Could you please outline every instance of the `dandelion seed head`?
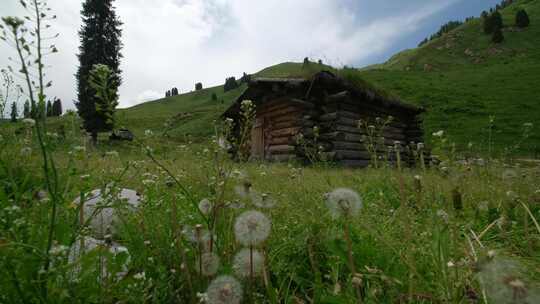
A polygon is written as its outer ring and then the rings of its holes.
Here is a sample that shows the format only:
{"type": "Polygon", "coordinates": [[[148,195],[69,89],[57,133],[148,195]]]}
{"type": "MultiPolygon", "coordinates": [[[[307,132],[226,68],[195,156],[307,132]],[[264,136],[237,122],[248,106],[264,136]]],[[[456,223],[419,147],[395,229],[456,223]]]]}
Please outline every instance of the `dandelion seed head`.
{"type": "Polygon", "coordinates": [[[37,122],[33,119],[29,118],[26,118],[22,120],[23,124],[28,127],[33,127],[36,123],[37,122]]]}
{"type": "Polygon", "coordinates": [[[245,181],[240,185],[238,185],[234,187],[235,192],[239,197],[244,198],[248,198],[250,194],[252,185],[251,184],[249,181],[245,181]]]}
{"type": "Polygon", "coordinates": [[[262,213],[258,211],[251,210],[243,213],[237,217],[234,228],[235,235],[237,239],[241,244],[245,246],[249,246],[256,245],[264,241],[269,236],[271,228],[271,221],[262,213]]]}
{"type": "Polygon", "coordinates": [[[219,257],[214,253],[210,252],[206,252],[201,255],[201,269],[196,268],[198,272],[200,270],[202,275],[207,276],[212,276],[216,274],[219,268],[219,257]]]}
{"type": "Polygon", "coordinates": [[[243,293],[241,284],[237,280],[231,276],[225,275],[218,277],[211,282],[207,289],[206,294],[208,299],[208,303],[217,304],[240,304],[242,299],[242,293],[243,293]]]}
{"type": "Polygon", "coordinates": [[[449,216],[447,212],[441,209],[439,209],[438,211],[437,209],[436,215],[442,219],[445,223],[448,223],[449,220],[449,216]]]}
{"type": "Polygon", "coordinates": [[[233,264],[233,268],[234,272],[238,277],[245,278],[250,276],[251,270],[251,266],[253,269],[253,275],[258,276],[262,274],[264,262],[264,257],[259,250],[252,250],[252,266],[251,264],[250,250],[248,248],[244,248],[237,253],[234,258],[233,264]]]}
{"type": "Polygon", "coordinates": [[[502,179],[505,180],[511,180],[517,178],[517,174],[515,170],[511,169],[507,169],[503,171],[502,175],[502,179]]]}
{"type": "Polygon", "coordinates": [[[265,193],[260,194],[256,192],[252,192],[250,195],[252,202],[256,207],[261,208],[272,208],[276,205],[275,201],[269,194],[265,193]]]}
{"type": "Polygon", "coordinates": [[[326,205],[330,212],[333,218],[338,218],[344,216],[348,217],[357,215],[362,207],[362,200],[359,194],[351,189],[343,188],[338,188],[325,195],[326,205]]]}
{"type": "Polygon", "coordinates": [[[23,156],[28,156],[32,154],[32,148],[30,147],[24,147],[20,150],[20,154],[23,156]]]}
{"type": "Polygon", "coordinates": [[[198,207],[201,213],[205,215],[209,215],[212,210],[213,206],[211,202],[207,199],[205,198],[200,201],[198,207]]]}

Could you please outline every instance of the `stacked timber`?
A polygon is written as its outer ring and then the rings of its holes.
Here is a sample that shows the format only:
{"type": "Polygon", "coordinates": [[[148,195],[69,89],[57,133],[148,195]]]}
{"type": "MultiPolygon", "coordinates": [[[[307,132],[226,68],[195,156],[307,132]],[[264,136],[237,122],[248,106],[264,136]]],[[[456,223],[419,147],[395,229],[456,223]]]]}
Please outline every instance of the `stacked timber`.
{"type": "MultiPolygon", "coordinates": [[[[327,112],[319,117],[321,131],[320,139],[325,152],[331,153],[335,161],[348,167],[366,167],[375,156],[382,161],[396,162],[397,157],[395,147],[396,143],[403,147],[407,144],[408,135],[418,132],[419,125],[411,126],[396,113],[389,113],[386,109],[368,104],[346,91],[326,96],[323,110],[327,112]],[[359,120],[375,123],[376,118],[386,119],[389,115],[394,118],[380,130],[377,130],[377,138],[370,137],[363,124],[359,124],[359,120]]],[[[408,163],[410,158],[405,149],[400,149],[400,156],[404,163],[408,163]]]]}
{"type": "Polygon", "coordinates": [[[273,161],[289,161],[297,159],[296,146],[296,139],[298,135],[311,132],[314,125],[313,121],[307,118],[313,106],[312,104],[299,99],[290,98],[272,101],[266,103],[257,110],[257,119],[264,119],[264,133],[265,159],[273,161]]]}

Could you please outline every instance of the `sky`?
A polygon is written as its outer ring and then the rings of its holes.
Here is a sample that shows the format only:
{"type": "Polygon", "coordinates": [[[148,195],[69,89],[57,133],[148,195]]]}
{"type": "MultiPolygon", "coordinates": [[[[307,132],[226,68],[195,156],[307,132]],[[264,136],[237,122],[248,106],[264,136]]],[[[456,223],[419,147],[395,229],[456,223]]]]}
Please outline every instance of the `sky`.
{"type": "MultiPolygon", "coordinates": [[[[477,16],[484,10],[495,5],[497,0],[291,0],[115,0],[114,5],[122,24],[123,57],[121,64],[123,83],[120,89],[120,107],[124,108],[143,102],[163,97],[166,90],[176,86],[181,93],[193,90],[195,82],[202,82],[205,88],[223,84],[226,77],[233,76],[240,77],[243,72],[254,73],[268,66],[287,61],[302,61],[306,56],[314,60],[322,59],[324,63],[338,67],[344,65],[358,67],[383,62],[395,53],[408,48],[413,48],[424,38],[437,31],[440,26],[449,20],[462,20],[469,16],[477,16]]],[[[49,97],[57,96],[62,100],[64,109],[75,108],[73,103],[77,98],[75,74],[78,66],[77,56],[79,43],[78,31],[81,26],[80,12],[83,0],[48,0],[49,5],[58,18],[51,23],[50,34],[60,33],[59,37],[53,41],[60,52],[46,58],[47,70],[47,79],[53,81],[53,86],[46,92],[49,97]]],[[[24,16],[25,12],[21,7],[18,0],[0,0],[0,16],[24,16]]],[[[0,41],[0,69],[12,64],[7,58],[14,55],[13,50],[0,41]]]]}

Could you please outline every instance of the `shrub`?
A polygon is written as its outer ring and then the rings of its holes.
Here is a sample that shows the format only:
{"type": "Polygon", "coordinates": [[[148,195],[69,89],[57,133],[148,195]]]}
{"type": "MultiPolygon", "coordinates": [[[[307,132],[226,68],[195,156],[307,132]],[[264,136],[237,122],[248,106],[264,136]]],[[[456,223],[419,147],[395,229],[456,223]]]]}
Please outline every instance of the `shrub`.
{"type": "Polygon", "coordinates": [[[499,28],[497,28],[493,33],[492,38],[492,42],[496,43],[500,43],[504,41],[504,37],[501,29],[499,28]]]}
{"type": "Polygon", "coordinates": [[[199,82],[195,84],[195,90],[198,91],[203,89],[203,86],[201,82],[199,82]]]}
{"type": "Polygon", "coordinates": [[[237,81],[236,81],[235,77],[229,77],[228,79],[227,77],[224,86],[224,92],[226,92],[234,89],[238,87],[239,86],[237,81]]]}
{"type": "Polygon", "coordinates": [[[217,95],[214,93],[212,93],[211,98],[212,101],[217,101],[217,95]]]}
{"type": "Polygon", "coordinates": [[[503,24],[502,17],[498,11],[496,11],[490,15],[486,18],[484,18],[484,21],[483,25],[484,29],[484,33],[489,34],[493,34],[497,29],[501,29],[503,28],[503,24]]]}
{"type": "Polygon", "coordinates": [[[529,17],[526,11],[522,9],[516,13],[516,26],[523,28],[528,27],[530,23],[529,17]]]}

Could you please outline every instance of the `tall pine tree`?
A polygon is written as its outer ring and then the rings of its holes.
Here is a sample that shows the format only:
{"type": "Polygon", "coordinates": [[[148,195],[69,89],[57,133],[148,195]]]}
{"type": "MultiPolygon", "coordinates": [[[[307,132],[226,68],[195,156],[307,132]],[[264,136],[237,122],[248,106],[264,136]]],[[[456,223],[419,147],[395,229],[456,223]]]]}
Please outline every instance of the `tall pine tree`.
{"type": "Polygon", "coordinates": [[[61,100],[59,98],[55,98],[52,106],[53,116],[61,116],[63,111],[62,108],[61,100]]]}
{"type": "Polygon", "coordinates": [[[107,66],[112,70],[113,74],[116,79],[112,82],[117,86],[114,89],[116,97],[118,95],[117,90],[121,83],[121,71],[119,66],[122,56],[120,52],[122,45],[120,40],[121,32],[120,26],[122,25],[114,10],[113,4],[114,0],[85,0],[81,13],[83,24],[79,33],[81,43],[78,56],[80,64],[76,75],[78,87],[78,101],[76,105],[80,116],[83,120],[83,125],[86,130],[91,133],[93,142],[97,143],[97,136],[98,132],[109,131],[112,126],[107,122],[109,118],[95,110],[98,99],[96,96],[96,91],[89,85],[89,74],[95,64],[103,64],[107,66]]]}
{"type": "Polygon", "coordinates": [[[31,113],[30,104],[28,100],[26,100],[24,104],[23,113],[23,117],[25,118],[29,118],[31,117],[31,113]]]}
{"type": "Polygon", "coordinates": [[[17,122],[18,114],[17,104],[14,102],[13,101],[11,109],[11,113],[10,118],[11,116],[11,122],[17,122]]]}
{"type": "Polygon", "coordinates": [[[52,104],[50,100],[47,101],[46,110],[46,116],[48,117],[52,117],[53,115],[53,113],[52,104]]]}

